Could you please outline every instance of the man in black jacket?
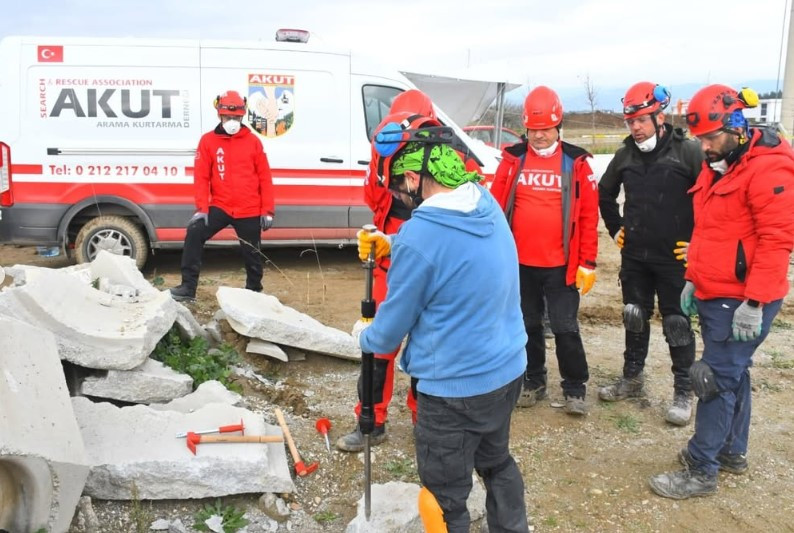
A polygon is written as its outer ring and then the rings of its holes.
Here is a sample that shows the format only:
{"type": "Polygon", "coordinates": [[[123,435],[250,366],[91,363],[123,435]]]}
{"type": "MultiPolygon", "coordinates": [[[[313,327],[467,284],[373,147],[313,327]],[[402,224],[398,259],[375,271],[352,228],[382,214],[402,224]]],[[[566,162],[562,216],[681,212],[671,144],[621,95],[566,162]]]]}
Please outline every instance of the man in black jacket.
{"type": "Polygon", "coordinates": [[[653,313],[655,295],[662,318],[663,331],[670,350],[674,380],[673,402],[664,418],[671,424],[686,425],[691,418],[692,390],[688,372],[695,358],[695,343],[689,318],[680,309],[680,295],[684,285],[684,264],[676,258],[674,251],[679,241],[690,241],[693,225],[693,211],[691,197],[686,193],[694,184],[701,167],[703,155],[696,141],[686,139],[682,131],[665,124],[662,111],[670,102],[670,93],[662,86],[649,82],[640,82],[629,88],[623,100],[625,120],[630,133],[616,153],[599,183],[599,203],[602,217],[610,234],[621,249],[622,257],[620,275],[624,306],[623,319],[626,331],[623,374],[615,383],[599,390],[600,400],[614,401],[643,396],[643,372],[650,339],[650,319],[653,313]],[[622,216],[617,201],[622,184],[626,196],[622,216]]]}

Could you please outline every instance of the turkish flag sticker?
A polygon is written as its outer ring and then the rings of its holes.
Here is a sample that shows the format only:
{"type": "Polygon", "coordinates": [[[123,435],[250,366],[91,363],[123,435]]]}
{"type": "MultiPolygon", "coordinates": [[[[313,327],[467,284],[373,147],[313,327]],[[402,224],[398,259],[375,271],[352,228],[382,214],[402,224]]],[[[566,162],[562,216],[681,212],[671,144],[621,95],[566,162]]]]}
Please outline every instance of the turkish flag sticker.
{"type": "Polygon", "coordinates": [[[38,45],[38,62],[63,62],[63,46],[54,46],[38,45]]]}

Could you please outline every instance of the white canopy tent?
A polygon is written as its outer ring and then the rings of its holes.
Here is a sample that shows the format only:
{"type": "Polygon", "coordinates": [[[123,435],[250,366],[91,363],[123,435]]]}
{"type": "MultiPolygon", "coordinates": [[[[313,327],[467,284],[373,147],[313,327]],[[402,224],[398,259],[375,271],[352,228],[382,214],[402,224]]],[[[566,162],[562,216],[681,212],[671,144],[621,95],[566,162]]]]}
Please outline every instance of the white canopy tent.
{"type": "Polygon", "coordinates": [[[462,127],[466,125],[474,118],[482,115],[492,102],[496,101],[495,140],[498,146],[503,119],[504,107],[504,94],[522,84],[504,80],[500,81],[485,77],[477,77],[466,71],[459,77],[456,73],[432,74],[402,71],[405,76],[421,90],[427,94],[446,114],[462,127]]]}

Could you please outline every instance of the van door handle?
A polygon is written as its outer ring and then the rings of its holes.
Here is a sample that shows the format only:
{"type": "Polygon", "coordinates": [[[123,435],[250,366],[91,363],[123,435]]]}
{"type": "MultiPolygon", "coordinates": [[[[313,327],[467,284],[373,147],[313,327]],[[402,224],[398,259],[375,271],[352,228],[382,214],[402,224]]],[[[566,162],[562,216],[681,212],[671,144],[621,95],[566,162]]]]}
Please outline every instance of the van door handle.
{"type": "Polygon", "coordinates": [[[321,162],[332,163],[341,163],[345,162],[343,160],[339,158],[321,157],[320,160],[321,162]]]}
{"type": "Polygon", "coordinates": [[[368,160],[358,160],[357,163],[361,165],[369,165],[370,163],[370,161],[368,160]]]}

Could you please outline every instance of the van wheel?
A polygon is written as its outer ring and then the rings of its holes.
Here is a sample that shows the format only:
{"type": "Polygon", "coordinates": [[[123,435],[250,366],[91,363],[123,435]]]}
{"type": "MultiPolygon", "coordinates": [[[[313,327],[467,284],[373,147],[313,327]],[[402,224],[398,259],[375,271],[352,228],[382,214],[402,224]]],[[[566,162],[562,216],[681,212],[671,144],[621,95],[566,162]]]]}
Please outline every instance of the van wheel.
{"type": "Polygon", "coordinates": [[[92,219],[80,229],[75,241],[75,256],[78,263],[84,263],[92,261],[102,249],[112,253],[129,257],[135,260],[137,268],[142,269],[148,257],[148,246],[146,237],[140,227],[127,218],[116,216],[105,216],[92,219]]]}

